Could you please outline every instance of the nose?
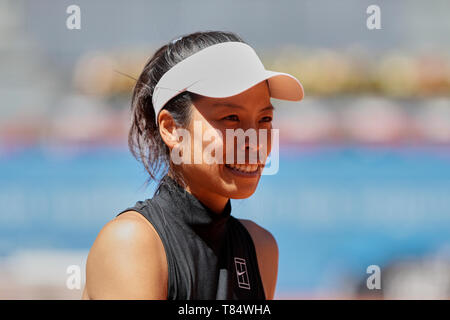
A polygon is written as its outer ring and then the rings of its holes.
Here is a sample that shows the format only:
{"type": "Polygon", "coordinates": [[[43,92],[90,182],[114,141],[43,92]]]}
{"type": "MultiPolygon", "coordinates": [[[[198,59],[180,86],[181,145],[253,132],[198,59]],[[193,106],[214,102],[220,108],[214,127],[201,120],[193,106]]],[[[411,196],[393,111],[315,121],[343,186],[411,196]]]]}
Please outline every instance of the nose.
{"type": "Polygon", "coordinates": [[[257,152],[259,149],[258,141],[256,141],[256,143],[252,141],[251,140],[250,138],[246,137],[246,140],[244,145],[245,151],[250,152],[257,152]]]}
{"type": "Polygon", "coordinates": [[[243,131],[249,133],[244,136],[244,141],[238,139],[237,144],[238,142],[237,148],[241,153],[245,155],[245,164],[253,164],[261,162],[259,159],[260,141],[257,130],[253,130],[247,131],[245,130],[243,131]]]}

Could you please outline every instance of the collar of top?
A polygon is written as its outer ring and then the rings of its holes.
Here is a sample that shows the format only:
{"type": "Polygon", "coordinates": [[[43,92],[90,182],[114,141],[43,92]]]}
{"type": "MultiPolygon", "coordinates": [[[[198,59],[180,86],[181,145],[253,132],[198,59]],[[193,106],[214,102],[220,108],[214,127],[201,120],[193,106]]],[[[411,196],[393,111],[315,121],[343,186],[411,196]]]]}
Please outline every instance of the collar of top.
{"type": "Polygon", "coordinates": [[[227,223],[231,216],[231,201],[229,199],[223,211],[219,214],[215,213],[198,200],[195,196],[188,192],[173,179],[165,174],[157,191],[157,195],[164,203],[163,207],[171,211],[164,214],[172,214],[183,223],[185,231],[189,233],[193,232],[197,234],[215,250],[220,247],[224,239],[227,223]]]}

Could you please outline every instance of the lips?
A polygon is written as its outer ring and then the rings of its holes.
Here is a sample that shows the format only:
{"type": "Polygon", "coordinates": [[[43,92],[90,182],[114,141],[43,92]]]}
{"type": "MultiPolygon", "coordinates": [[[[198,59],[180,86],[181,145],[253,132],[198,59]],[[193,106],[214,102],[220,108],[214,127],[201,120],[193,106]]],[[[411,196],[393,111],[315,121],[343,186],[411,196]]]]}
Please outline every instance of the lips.
{"type": "Polygon", "coordinates": [[[257,164],[225,164],[225,168],[229,171],[235,175],[242,177],[258,177],[261,173],[264,166],[265,165],[257,164]]]}
{"type": "Polygon", "coordinates": [[[258,170],[259,165],[257,164],[225,164],[228,168],[239,171],[245,173],[250,173],[257,172],[258,170]]]}

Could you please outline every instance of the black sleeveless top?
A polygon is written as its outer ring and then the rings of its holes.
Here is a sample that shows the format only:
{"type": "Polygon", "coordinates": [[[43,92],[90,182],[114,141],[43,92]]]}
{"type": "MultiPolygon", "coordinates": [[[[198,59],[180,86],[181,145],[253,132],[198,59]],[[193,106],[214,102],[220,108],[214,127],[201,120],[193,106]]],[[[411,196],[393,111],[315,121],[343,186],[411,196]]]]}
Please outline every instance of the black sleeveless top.
{"type": "Polygon", "coordinates": [[[231,204],[230,199],[221,215],[214,213],[167,175],[162,180],[153,198],[137,202],[134,207],[127,208],[120,213],[130,210],[136,211],[143,215],[155,228],[164,246],[168,264],[168,300],[185,300],[189,299],[206,300],[215,300],[266,299],[259,271],[254,243],[249,233],[243,224],[231,215],[231,204]]]}

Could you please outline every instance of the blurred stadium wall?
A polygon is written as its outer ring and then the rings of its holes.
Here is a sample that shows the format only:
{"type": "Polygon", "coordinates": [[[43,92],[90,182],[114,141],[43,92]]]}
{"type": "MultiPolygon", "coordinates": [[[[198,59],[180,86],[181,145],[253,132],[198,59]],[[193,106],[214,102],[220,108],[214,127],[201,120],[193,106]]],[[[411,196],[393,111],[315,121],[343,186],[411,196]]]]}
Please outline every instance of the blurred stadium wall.
{"type": "Polygon", "coordinates": [[[450,291],[449,266],[450,214],[450,26],[448,1],[376,1],[381,9],[382,30],[368,30],[366,8],[374,1],[237,1],[134,1],[132,5],[125,1],[76,1],[81,9],[81,30],[67,30],[65,22],[70,1],[0,1],[0,299],[79,299],[81,291],[67,289],[67,266],[79,265],[83,276],[87,253],[101,227],[121,210],[151,195],[154,186],[144,187],[145,172],[129,154],[126,144],[131,91],[136,77],[155,49],[179,35],[201,30],[228,30],[236,32],[257,50],[267,67],[296,75],[304,85],[307,98],[299,103],[273,101],[276,108],[274,126],[280,129],[280,170],[277,175],[263,177],[259,189],[252,198],[233,202],[233,216],[254,220],[272,232],[278,241],[280,252],[279,276],[276,298],[448,298],[450,291]],[[379,265],[382,272],[382,289],[367,290],[368,265],[379,265]]]}

